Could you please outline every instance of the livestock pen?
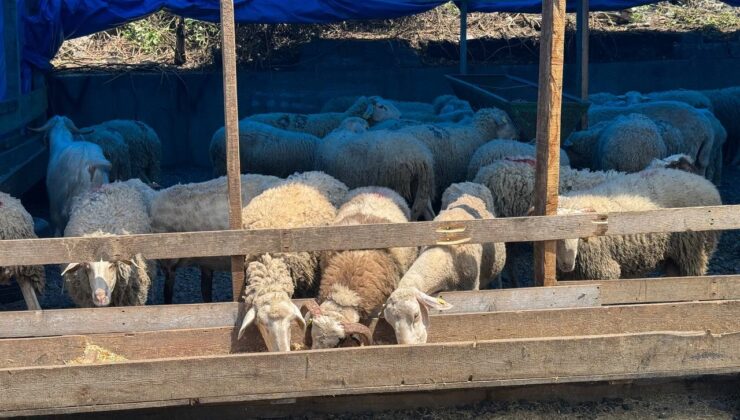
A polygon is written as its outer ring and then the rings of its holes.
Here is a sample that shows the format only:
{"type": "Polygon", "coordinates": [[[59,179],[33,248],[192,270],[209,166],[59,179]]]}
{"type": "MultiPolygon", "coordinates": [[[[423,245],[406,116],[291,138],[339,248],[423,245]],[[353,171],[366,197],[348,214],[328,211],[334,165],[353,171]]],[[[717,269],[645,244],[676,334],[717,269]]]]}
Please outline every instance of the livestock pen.
{"type": "MultiPolygon", "coordinates": [[[[396,345],[392,329],[380,318],[374,328],[374,341],[387,345],[267,354],[258,329],[252,325],[241,340],[236,335],[245,308],[240,302],[185,305],[27,311],[0,313],[0,416],[41,415],[264,401],[287,404],[303,398],[440,391],[525,385],[737,374],[740,370],[740,275],[720,276],[564,282],[555,279],[555,241],[568,238],[655,233],[740,229],[740,206],[699,207],[638,212],[554,216],[557,207],[565,0],[544,0],[537,125],[536,216],[487,220],[253,230],[242,230],[233,11],[232,0],[221,0],[224,88],[231,231],[126,235],[111,237],[10,240],[0,241],[0,266],[55,264],[67,262],[128,259],[139,253],[150,259],[232,255],[233,297],[237,299],[244,287],[244,254],[382,248],[457,243],[536,242],[535,273],[539,288],[442,293],[444,298],[456,306],[453,312],[433,314],[427,345],[396,345]],[[69,364],[93,345],[126,357],[124,361],[69,364]]],[[[301,343],[304,337],[296,331],[292,341],[301,343]]]]}

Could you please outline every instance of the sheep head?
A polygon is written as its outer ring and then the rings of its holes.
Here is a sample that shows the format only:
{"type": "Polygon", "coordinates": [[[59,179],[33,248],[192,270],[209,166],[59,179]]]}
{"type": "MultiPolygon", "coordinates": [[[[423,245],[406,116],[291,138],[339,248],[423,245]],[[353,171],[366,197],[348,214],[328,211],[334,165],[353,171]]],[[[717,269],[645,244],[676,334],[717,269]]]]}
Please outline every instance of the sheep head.
{"type": "Polygon", "coordinates": [[[369,102],[362,116],[364,119],[375,122],[381,122],[386,120],[397,119],[401,118],[401,113],[395,105],[389,101],[379,96],[373,96],[368,98],[369,102]]]}
{"type": "Polygon", "coordinates": [[[315,301],[310,301],[302,306],[307,327],[305,334],[305,344],[313,349],[320,349],[352,346],[358,344],[366,346],[372,344],[372,333],[368,327],[362,324],[355,322],[345,322],[340,319],[341,317],[338,313],[330,312],[325,313],[315,301]]]}
{"type": "Polygon", "coordinates": [[[64,276],[75,274],[79,276],[79,281],[87,281],[91,294],[91,299],[94,305],[98,307],[110,306],[111,302],[112,293],[115,288],[120,276],[128,278],[131,270],[139,268],[133,260],[122,260],[114,262],[100,260],[102,261],[95,262],[71,263],[62,271],[61,275],[64,276]]]}
{"type": "Polygon", "coordinates": [[[447,310],[453,306],[442,299],[430,296],[413,287],[403,287],[394,291],[387,301],[384,311],[385,320],[394,328],[397,342],[401,344],[417,344],[426,343],[427,337],[427,328],[429,324],[429,318],[428,309],[447,310]]]}
{"type": "Polygon", "coordinates": [[[481,132],[486,139],[513,139],[515,140],[519,138],[519,131],[505,111],[495,108],[483,108],[476,112],[473,118],[473,123],[481,132]]]}
{"type": "Polygon", "coordinates": [[[280,258],[273,258],[269,255],[263,255],[256,261],[251,262],[247,268],[247,280],[248,284],[245,290],[245,302],[248,308],[240,327],[238,336],[240,340],[249,325],[256,324],[264,340],[269,351],[290,351],[291,333],[292,322],[298,323],[304,331],[306,327],[300,311],[291,300],[294,289],[293,282],[285,262],[280,258]]]}
{"type": "MultiPolygon", "coordinates": [[[[575,269],[577,258],[580,239],[578,238],[561,239],[557,242],[556,259],[558,269],[563,272],[571,272],[575,269]]],[[[569,215],[578,214],[597,213],[593,208],[576,209],[562,208],[558,208],[557,213],[559,215],[569,215]]]]}

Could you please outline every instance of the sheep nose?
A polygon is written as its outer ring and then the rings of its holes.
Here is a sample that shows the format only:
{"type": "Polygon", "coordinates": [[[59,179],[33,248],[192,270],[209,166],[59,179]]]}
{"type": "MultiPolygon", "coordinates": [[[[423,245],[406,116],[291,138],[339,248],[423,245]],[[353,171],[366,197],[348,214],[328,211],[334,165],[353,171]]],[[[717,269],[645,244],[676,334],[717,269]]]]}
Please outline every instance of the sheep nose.
{"type": "Polygon", "coordinates": [[[108,305],[108,299],[106,291],[103,289],[99,288],[95,290],[94,295],[94,303],[98,306],[104,306],[108,305]]]}

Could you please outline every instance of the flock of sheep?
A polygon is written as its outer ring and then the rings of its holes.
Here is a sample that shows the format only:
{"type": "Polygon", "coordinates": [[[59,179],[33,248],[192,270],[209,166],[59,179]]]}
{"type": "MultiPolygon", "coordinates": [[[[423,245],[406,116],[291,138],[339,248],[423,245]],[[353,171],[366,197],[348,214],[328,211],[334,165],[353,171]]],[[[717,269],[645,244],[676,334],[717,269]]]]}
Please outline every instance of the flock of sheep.
{"type": "MultiPolygon", "coordinates": [[[[519,131],[506,112],[492,108],[474,111],[467,102],[447,94],[430,103],[392,101],[378,97],[337,98],[327,103],[321,113],[308,115],[285,113],[257,114],[239,122],[242,175],[242,216],[244,229],[399,223],[424,220],[449,221],[526,216],[533,204],[535,143],[519,138],[519,131]]],[[[426,343],[429,309],[444,310],[451,306],[433,294],[443,291],[500,287],[501,276],[522,257],[523,244],[462,244],[415,248],[259,254],[246,256],[246,285],[243,295],[247,308],[238,337],[251,325],[257,325],[270,351],[289,351],[292,323],[301,325],[308,347],[321,348],[373,343],[368,321],[382,314],[395,331],[398,343],[426,343]],[[294,297],[316,298],[301,311],[292,301],[294,297]]],[[[650,94],[594,95],[588,119],[593,123],[587,130],[572,133],[562,147],[558,214],[623,212],[678,207],[721,205],[720,195],[712,181],[719,182],[725,153],[736,153],[740,135],[736,115],[740,107],[740,88],[705,93],[682,90],[650,94]]],[[[67,117],[55,116],[39,129],[48,137],[50,150],[47,178],[51,218],[56,235],[68,237],[219,230],[228,229],[227,183],[225,173],[225,140],[223,128],[214,133],[209,149],[216,178],[205,182],[159,188],[161,144],[151,127],[137,121],[111,121],[80,130],[67,117]]],[[[564,279],[610,279],[644,276],[660,268],[669,275],[704,275],[720,236],[715,232],[681,232],[560,240],[557,249],[558,267],[564,279]]],[[[213,271],[228,271],[229,257],[172,259],[155,262],[138,255],[129,260],[76,262],[61,267],[66,290],[78,306],[144,305],[158,266],[165,275],[164,302],[172,303],[176,269],[190,264],[200,267],[203,301],[211,301],[213,271]]],[[[19,201],[0,192],[0,239],[35,238],[32,220],[19,201]]],[[[4,267],[0,273],[0,284],[15,279],[29,282],[41,292],[45,281],[42,267],[4,267]]],[[[727,161],[737,165],[740,155],[729,154],[727,161]]]]}

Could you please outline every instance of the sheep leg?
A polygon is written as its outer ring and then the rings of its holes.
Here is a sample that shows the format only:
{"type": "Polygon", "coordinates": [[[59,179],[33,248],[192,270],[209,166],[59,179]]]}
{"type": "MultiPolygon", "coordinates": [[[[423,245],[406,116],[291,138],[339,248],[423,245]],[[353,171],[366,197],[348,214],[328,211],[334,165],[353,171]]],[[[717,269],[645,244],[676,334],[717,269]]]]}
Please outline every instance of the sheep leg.
{"type": "Polygon", "coordinates": [[[25,278],[18,278],[17,280],[27,306],[27,310],[41,310],[41,307],[36,295],[34,288],[29,279],[25,278]]]}
{"type": "Polygon", "coordinates": [[[176,265],[167,265],[163,266],[163,270],[165,278],[164,287],[164,304],[172,304],[174,292],[174,286],[176,278],[176,265]]]}
{"type": "Polygon", "coordinates": [[[206,268],[201,267],[200,271],[201,275],[201,290],[202,298],[204,302],[212,302],[213,280],[213,270],[206,268]]]}
{"type": "Polygon", "coordinates": [[[435,217],[435,214],[432,205],[431,200],[428,200],[426,204],[423,212],[423,216],[426,221],[433,221],[435,217]]]}

